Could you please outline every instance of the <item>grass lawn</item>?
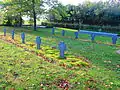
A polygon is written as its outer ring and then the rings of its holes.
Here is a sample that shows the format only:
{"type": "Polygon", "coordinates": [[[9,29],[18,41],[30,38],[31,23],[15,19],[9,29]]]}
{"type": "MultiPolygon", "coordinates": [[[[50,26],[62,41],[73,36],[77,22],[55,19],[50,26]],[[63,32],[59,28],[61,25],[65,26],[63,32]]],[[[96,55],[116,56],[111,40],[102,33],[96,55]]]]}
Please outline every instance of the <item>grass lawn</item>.
{"type": "MultiPolygon", "coordinates": [[[[15,45],[7,43],[1,40],[0,43],[0,75],[0,88],[3,89],[4,87],[9,90],[9,89],[14,88],[17,90],[21,90],[25,89],[30,90],[37,90],[41,89],[46,90],[57,90],[62,89],[58,87],[60,87],[61,81],[62,81],[66,80],[69,84],[69,90],[85,90],[89,89],[94,90],[92,89],[99,90],[97,89],[104,90],[115,90],[120,89],[120,55],[116,54],[116,50],[119,50],[120,40],[117,41],[117,46],[115,45],[109,45],[107,44],[111,43],[111,38],[105,37],[97,37],[96,40],[97,43],[93,43],[89,41],[90,36],[86,35],[80,35],[78,40],[74,40],[74,30],[68,29],[64,29],[66,33],[65,37],[61,36],[61,30],[64,28],[58,28],[57,27],[55,36],[51,36],[51,29],[38,29],[38,31],[33,31],[32,29],[28,28],[15,28],[15,39],[19,40],[19,44],[35,51],[38,53],[41,53],[51,59],[56,59],[56,63],[52,63],[46,62],[43,58],[29,52],[22,48],[18,47],[15,45]],[[67,46],[66,57],[70,57],[70,60],[65,60],[61,60],[57,58],[59,55],[57,50],[58,44],[61,40],[65,42],[67,46]],[[41,46],[44,52],[40,50],[36,50],[35,44],[32,48],[30,45],[36,42],[35,41],[36,36],[40,36],[42,40],[42,44],[41,46]],[[68,69],[74,64],[71,64],[71,59],[75,60],[78,64],[82,62],[77,61],[78,59],[83,59],[81,66],[81,67],[73,69],[68,69]],[[21,40],[19,39],[21,31],[26,33],[26,44],[24,45],[21,44],[21,40]],[[58,63],[64,63],[68,65],[69,67],[65,68],[58,63]],[[88,60],[88,65],[89,63],[90,67],[82,66],[87,64],[84,61],[84,59],[88,60]],[[55,50],[51,50],[51,47],[55,47],[56,49],[55,50]],[[52,51],[47,51],[47,49],[48,49],[52,51]],[[83,57],[81,58],[75,58],[77,57],[83,57]],[[84,40],[89,40],[87,41],[82,41],[84,40]],[[101,44],[98,43],[101,42],[101,44]]],[[[6,27],[7,31],[7,36],[11,37],[10,36],[10,33],[13,28],[14,27],[6,27]]],[[[0,27],[0,35],[3,35],[3,28],[5,27],[0,27]]]]}

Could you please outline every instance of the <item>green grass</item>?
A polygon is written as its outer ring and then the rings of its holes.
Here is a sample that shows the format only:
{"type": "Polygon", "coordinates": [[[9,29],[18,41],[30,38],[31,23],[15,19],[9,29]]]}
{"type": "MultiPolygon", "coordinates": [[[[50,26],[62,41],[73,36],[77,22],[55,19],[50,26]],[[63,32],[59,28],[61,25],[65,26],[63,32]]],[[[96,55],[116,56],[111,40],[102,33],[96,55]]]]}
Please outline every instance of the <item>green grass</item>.
{"type": "MultiPolygon", "coordinates": [[[[28,88],[32,90],[38,90],[41,88],[46,88],[43,90],[58,90],[57,86],[52,83],[54,83],[59,81],[59,79],[65,79],[69,81],[70,83],[70,90],[76,90],[89,88],[93,89],[107,90],[111,88],[113,88],[110,90],[115,90],[120,87],[120,67],[117,66],[120,65],[120,55],[116,54],[116,50],[119,50],[120,48],[116,47],[116,45],[110,46],[111,45],[93,43],[91,42],[86,42],[82,40],[89,40],[90,36],[81,34],[79,37],[81,39],[75,40],[74,37],[74,30],[65,29],[64,30],[66,30],[66,36],[64,37],[61,36],[61,31],[64,28],[57,28],[55,36],[51,36],[51,29],[38,29],[38,31],[32,31],[32,29],[28,28],[29,29],[21,28],[15,28],[15,37],[20,37],[20,34],[23,30],[26,34],[26,42],[33,43],[35,42],[35,37],[39,35],[42,39],[42,47],[46,47],[46,45],[50,47],[57,47],[57,46],[60,41],[64,41],[66,43],[67,47],[67,53],[71,54],[72,55],[81,56],[86,58],[91,62],[92,66],[91,68],[84,67],[76,70],[68,70],[58,66],[44,61],[38,57],[27,52],[25,52],[20,48],[15,47],[14,45],[10,45],[5,43],[1,40],[0,43],[2,48],[0,54],[2,58],[0,63],[6,62],[4,63],[6,64],[1,64],[0,67],[2,71],[1,70],[0,76],[1,74],[0,82],[1,87],[6,86],[7,88],[11,88],[14,87],[21,90],[24,88],[28,88]],[[23,80],[23,82],[19,81],[14,81],[13,78],[13,72],[19,73],[18,75],[20,74],[19,78],[23,80]],[[40,87],[39,83],[43,81],[45,83],[49,83],[50,88],[44,85],[40,87]],[[26,63],[27,68],[22,66],[21,68],[20,60],[26,63]],[[6,82],[5,75],[8,74],[7,76],[11,77],[10,81],[6,82]],[[37,68],[40,66],[44,66],[40,70],[37,68]],[[52,73],[52,76],[48,77],[46,76],[50,74],[51,75],[52,73]],[[42,74],[41,72],[45,72],[46,74],[46,75],[42,74]],[[11,63],[15,64],[9,66],[10,62],[11,63]],[[26,80],[29,75],[29,79],[28,81],[26,80]],[[19,61],[16,65],[15,61],[19,61]],[[30,74],[29,74],[32,70],[34,72],[30,74]],[[10,60],[7,58],[10,57],[10,60]],[[43,62],[42,63],[42,64],[39,63],[43,62]],[[7,47],[7,52],[6,50],[7,47]],[[10,52],[12,51],[13,53],[10,52]]],[[[100,41],[103,43],[111,43],[111,38],[105,37],[97,37],[96,40],[97,42],[100,41]]],[[[13,28],[11,27],[7,27],[7,34],[10,35],[10,33],[13,28]]],[[[3,27],[0,27],[0,34],[3,34],[3,27]]],[[[120,40],[119,41],[118,39],[117,44],[118,46],[120,44],[120,40]]]]}
{"type": "Polygon", "coordinates": [[[44,61],[40,58],[30,53],[25,51],[24,49],[18,48],[16,46],[7,44],[2,41],[0,41],[0,58],[0,90],[4,87],[6,88],[6,90],[10,89],[11,88],[16,88],[17,90],[21,90],[25,89],[32,90],[43,88],[45,90],[49,88],[46,85],[50,86],[49,89],[56,89],[57,87],[58,86],[54,85],[55,80],[57,82],[58,77],[65,77],[62,75],[67,75],[65,70],[60,67],[49,63],[44,61]],[[43,87],[42,85],[43,83],[43,87]]]}

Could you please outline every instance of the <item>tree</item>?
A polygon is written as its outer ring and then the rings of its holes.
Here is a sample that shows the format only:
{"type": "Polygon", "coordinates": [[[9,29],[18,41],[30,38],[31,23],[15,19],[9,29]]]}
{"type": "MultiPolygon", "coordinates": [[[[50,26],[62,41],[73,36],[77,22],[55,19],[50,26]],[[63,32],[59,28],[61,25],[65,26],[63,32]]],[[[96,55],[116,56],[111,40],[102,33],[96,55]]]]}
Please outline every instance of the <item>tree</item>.
{"type": "MultiPolygon", "coordinates": [[[[12,23],[16,26],[20,26],[21,28],[22,24],[22,0],[6,0],[4,1],[3,2],[2,6],[3,4],[3,9],[5,16],[4,14],[4,19],[7,19],[9,17],[10,20],[11,17],[11,20],[12,18],[11,23],[14,22],[16,23],[12,23]]],[[[8,20],[8,21],[9,21],[9,20],[8,20]]]]}
{"type": "Polygon", "coordinates": [[[51,17],[49,17],[51,21],[52,19],[56,21],[60,21],[64,22],[64,20],[68,15],[66,11],[67,11],[67,8],[60,3],[58,5],[52,8],[49,12],[49,13],[51,17]]]}
{"type": "Polygon", "coordinates": [[[34,30],[36,30],[36,22],[37,16],[43,13],[44,11],[43,6],[44,8],[43,3],[43,1],[41,0],[8,0],[4,1],[4,9],[6,12],[4,13],[8,13],[5,15],[8,15],[10,17],[14,17],[16,21],[17,18],[19,18],[19,26],[22,26],[22,16],[26,15],[27,16],[28,16],[34,20],[34,30]]]}
{"type": "Polygon", "coordinates": [[[106,24],[113,25],[118,25],[120,21],[120,16],[119,12],[120,14],[119,8],[120,10],[120,1],[116,0],[108,0],[110,1],[102,2],[103,1],[95,2],[86,1],[82,4],[77,5],[79,6],[71,5],[67,5],[63,7],[62,8],[60,4],[57,5],[52,8],[51,9],[49,15],[51,19],[49,19],[55,22],[70,23],[74,24],[76,23],[80,25],[81,23],[85,24],[98,25],[108,25],[106,24]]]}

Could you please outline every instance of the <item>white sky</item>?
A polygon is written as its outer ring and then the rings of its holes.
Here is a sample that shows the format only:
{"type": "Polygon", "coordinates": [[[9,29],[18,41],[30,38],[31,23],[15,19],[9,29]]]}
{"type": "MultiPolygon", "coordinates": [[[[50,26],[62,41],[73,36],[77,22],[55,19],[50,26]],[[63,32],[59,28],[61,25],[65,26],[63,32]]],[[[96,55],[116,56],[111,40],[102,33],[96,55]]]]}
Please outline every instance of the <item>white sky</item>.
{"type": "MultiPolygon", "coordinates": [[[[86,1],[86,0],[58,0],[59,1],[65,5],[69,4],[78,5],[80,3],[82,3],[86,1]]],[[[108,1],[106,0],[87,0],[88,1],[94,2],[103,1],[108,1]]]]}

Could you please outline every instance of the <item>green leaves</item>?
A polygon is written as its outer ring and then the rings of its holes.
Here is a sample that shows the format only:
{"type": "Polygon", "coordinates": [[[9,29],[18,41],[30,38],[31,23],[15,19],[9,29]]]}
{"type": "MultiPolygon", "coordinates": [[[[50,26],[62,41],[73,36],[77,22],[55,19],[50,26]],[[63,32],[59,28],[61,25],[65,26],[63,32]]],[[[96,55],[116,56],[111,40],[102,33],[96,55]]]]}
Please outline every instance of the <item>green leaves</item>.
{"type": "Polygon", "coordinates": [[[61,4],[58,4],[58,5],[54,7],[51,9],[50,8],[49,14],[53,16],[55,18],[53,19],[60,20],[61,20],[69,15],[67,13],[67,8],[61,4]]]}

